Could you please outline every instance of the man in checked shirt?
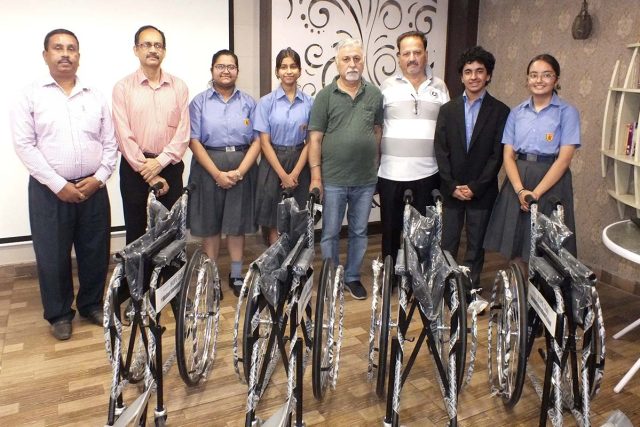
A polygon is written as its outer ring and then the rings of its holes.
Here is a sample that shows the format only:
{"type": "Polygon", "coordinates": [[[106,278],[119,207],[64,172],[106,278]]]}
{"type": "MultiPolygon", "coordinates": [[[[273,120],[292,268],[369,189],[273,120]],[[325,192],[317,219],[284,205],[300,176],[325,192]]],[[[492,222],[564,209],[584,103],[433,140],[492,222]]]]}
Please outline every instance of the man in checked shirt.
{"type": "Polygon", "coordinates": [[[79,289],[76,301],[77,311],[90,322],[101,326],[104,287],[107,273],[109,249],[110,205],[105,183],[114,170],[117,158],[117,149],[111,117],[106,99],[94,89],[84,84],[76,75],[80,57],[78,39],[72,32],[64,29],[55,29],[45,36],[43,57],[49,69],[49,75],[25,88],[11,111],[11,124],[15,151],[30,173],[28,192],[30,225],[36,258],[44,318],[51,323],[51,333],[59,340],[69,339],[72,331],[74,289],[71,268],[71,247],[75,247],[78,269],[79,289]]]}

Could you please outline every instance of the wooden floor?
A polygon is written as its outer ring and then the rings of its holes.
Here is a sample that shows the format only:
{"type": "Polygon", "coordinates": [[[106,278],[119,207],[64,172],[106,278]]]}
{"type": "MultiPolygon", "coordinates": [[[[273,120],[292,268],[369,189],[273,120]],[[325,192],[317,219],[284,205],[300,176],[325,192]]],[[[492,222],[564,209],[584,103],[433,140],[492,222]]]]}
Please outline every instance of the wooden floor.
{"type": "MultiPolygon", "coordinates": [[[[70,341],[58,342],[49,334],[48,325],[42,318],[42,310],[36,280],[19,279],[0,283],[0,426],[35,425],[59,425],[100,426],[105,424],[110,380],[110,370],[104,348],[102,329],[77,318],[73,321],[74,332],[70,341]]],[[[368,328],[370,316],[370,300],[356,301],[347,296],[345,315],[346,334],[343,342],[337,390],[328,392],[324,402],[314,401],[311,388],[311,368],[307,369],[305,380],[305,420],[308,425],[356,426],[378,426],[384,414],[385,403],[376,397],[373,386],[366,382],[368,328]]],[[[165,392],[169,426],[236,426],[243,425],[247,387],[236,379],[231,360],[231,345],[235,299],[224,282],[225,298],[222,304],[220,334],[214,368],[207,382],[195,388],[188,388],[182,383],[175,365],[166,375],[165,392]]],[[[613,334],[640,316],[640,299],[601,282],[599,287],[608,335],[606,369],[601,392],[592,403],[592,425],[601,426],[615,409],[621,409],[636,425],[640,426],[640,374],[619,394],[613,393],[613,387],[640,355],[640,327],[619,340],[612,340],[613,334]]],[[[491,396],[488,388],[486,343],[487,315],[480,318],[480,350],[472,382],[461,394],[458,410],[460,426],[537,425],[540,402],[529,382],[526,382],[521,400],[512,411],[506,410],[499,398],[491,396]]],[[[402,392],[401,423],[410,426],[442,426],[446,421],[446,414],[435,378],[433,362],[426,350],[421,353],[402,392]]],[[[282,404],[287,388],[280,368],[257,410],[264,419],[282,404]]],[[[483,280],[486,296],[495,271],[504,264],[496,255],[487,259],[483,280]]],[[[380,237],[370,238],[363,281],[370,284],[370,262],[380,251],[380,237]]],[[[167,352],[173,349],[174,324],[167,314],[167,328],[164,341],[167,352]]],[[[247,259],[254,259],[265,248],[254,243],[248,249],[247,259]]],[[[227,278],[226,257],[221,260],[222,277],[227,278]]],[[[537,355],[530,360],[530,365],[540,368],[540,359],[537,355]]],[[[564,425],[576,425],[571,416],[566,415],[564,425]]],[[[131,393],[138,391],[131,385],[131,393]]]]}

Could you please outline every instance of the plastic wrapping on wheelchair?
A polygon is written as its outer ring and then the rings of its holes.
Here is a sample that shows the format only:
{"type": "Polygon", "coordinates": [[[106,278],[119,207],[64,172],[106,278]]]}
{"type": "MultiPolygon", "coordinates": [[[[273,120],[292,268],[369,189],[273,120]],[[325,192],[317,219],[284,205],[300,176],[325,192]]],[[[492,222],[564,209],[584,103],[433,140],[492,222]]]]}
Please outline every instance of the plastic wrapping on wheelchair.
{"type": "MultiPolygon", "coordinates": [[[[595,274],[562,246],[567,238],[573,234],[563,222],[556,210],[549,217],[538,212],[537,219],[537,225],[534,229],[533,239],[544,241],[558,256],[566,267],[571,279],[571,288],[573,316],[577,324],[583,325],[584,309],[592,304],[592,296],[591,287],[595,286],[597,280],[595,274]]],[[[562,277],[542,258],[534,256],[530,261],[536,271],[540,272],[547,283],[557,286],[561,283],[562,277]]]]}
{"type": "Polygon", "coordinates": [[[145,264],[150,263],[154,255],[164,248],[176,239],[184,239],[184,224],[186,211],[179,199],[169,212],[161,203],[157,202],[149,205],[148,213],[153,225],[146,233],[123,248],[118,254],[124,262],[125,275],[131,296],[136,300],[141,300],[146,290],[144,276],[147,272],[140,270],[145,268],[145,264]]]}
{"type": "Polygon", "coordinates": [[[446,281],[452,278],[455,271],[446,260],[444,253],[436,236],[436,230],[438,215],[434,207],[427,206],[425,217],[410,206],[404,219],[405,255],[406,268],[401,262],[396,264],[396,274],[408,274],[411,278],[411,283],[414,296],[418,301],[424,314],[432,321],[438,317],[438,306],[443,297],[446,281]]]}
{"type": "Polygon", "coordinates": [[[277,210],[277,229],[280,234],[288,234],[291,242],[296,242],[300,236],[306,233],[308,229],[310,211],[307,209],[300,209],[294,197],[282,200],[278,205],[277,210]]]}
{"type": "Polygon", "coordinates": [[[295,261],[290,255],[292,251],[299,252],[303,245],[303,241],[308,230],[310,214],[309,209],[300,209],[292,196],[279,203],[277,213],[277,227],[280,235],[277,241],[272,245],[252,263],[252,267],[258,270],[260,274],[260,290],[270,305],[276,306],[282,295],[286,295],[288,289],[283,289],[289,282],[290,264],[295,261]]]}
{"type": "Polygon", "coordinates": [[[260,274],[260,281],[259,286],[261,291],[270,305],[275,306],[280,297],[280,291],[282,284],[287,282],[289,271],[285,262],[289,253],[292,248],[291,240],[288,234],[280,234],[278,239],[264,252],[253,262],[251,268],[257,269],[260,274]]]}

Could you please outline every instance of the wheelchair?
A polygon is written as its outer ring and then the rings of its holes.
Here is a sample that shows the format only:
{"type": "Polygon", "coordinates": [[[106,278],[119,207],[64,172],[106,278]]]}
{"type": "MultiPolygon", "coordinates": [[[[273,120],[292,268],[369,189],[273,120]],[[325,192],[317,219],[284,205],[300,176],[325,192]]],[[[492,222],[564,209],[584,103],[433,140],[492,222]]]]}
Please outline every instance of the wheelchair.
{"type": "Polygon", "coordinates": [[[596,275],[562,246],[571,233],[564,223],[563,206],[557,201],[551,201],[555,207],[550,217],[538,212],[538,202],[528,197],[531,219],[531,243],[527,282],[518,263],[512,262],[508,269],[499,271],[492,288],[488,333],[488,360],[489,383],[492,393],[500,396],[507,407],[513,407],[520,399],[526,372],[542,402],[539,421],[539,426],[545,426],[548,417],[554,426],[563,425],[563,410],[570,410],[579,426],[590,426],[590,402],[598,393],[604,372],[605,354],[605,331],[601,306],[596,287],[596,275]],[[544,362],[543,384],[540,383],[540,373],[535,372],[535,366],[526,364],[535,346],[544,362]],[[535,340],[544,333],[544,344],[535,340]]]}
{"type": "Polygon", "coordinates": [[[148,403],[152,394],[156,394],[154,420],[156,427],[165,425],[167,416],[163,388],[163,377],[176,359],[181,377],[187,385],[193,386],[206,378],[214,362],[219,318],[220,284],[217,266],[198,248],[187,261],[186,219],[188,196],[194,187],[185,188],[180,198],[169,211],[155,198],[161,186],[151,187],[147,203],[148,220],[146,233],[114,255],[116,265],[109,283],[104,305],[104,326],[105,346],[112,370],[107,426],[146,425],[148,403]],[[161,323],[161,313],[169,303],[176,321],[175,350],[164,362],[162,336],[166,329],[161,323]],[[141,393],[131,402],[126,403],[125,386],[140,383],[141,393]]]}
{"type": "Polygon", "coordinates": [[[338,376],[339,357],[343,333],[344,299],[344,275],[342,266],[336,266],[327,258],[323,263],[315,303],[315,313],[312,309],[314,243],[314,225],[319,216],[318,198],[320,193],[316,189],[310,194],[306,209],[299,209],[294,199],[285,194],[278,208],[278,229],[281,236],[250,267],[243,284],[235,313],[233,340],[233,363],[239,379],[248,384],[248,393],[245,426],[259,425],[270,426],[303,425],[303,377],[309,354],[312,358],[312,385],[315,398],[321,401],[330,385],[335,390],[338,376]],[[268,386],[272,375],[281,360],[287,377],[287,391],[285,404],[263,423],[256,415],[259,401],[268,386]]]}
{"type": "Polygon", "coordinates": [[[458,266],[452,256],[440,246],[442,223],[442,197],[436,189],[433,194],[436,206],[426,206],[426,216],[422,216],[412,205],[412,190],[406,190],[404,197],[403,235],[394,270],[392,256],[387,256],[383,263],[379,260],[373,261],[373,282],[371,318],[369,340],[368,381],[372,382],[375,376],[377,396],[387,399],[386,411],[383,426],[399,426],[400,396],[402,389],[422,346],[426,342],[435,363],[437,377],[444,400],[450,427],[457,425],[457,398],[463,383],[471,378],[477,345],[477,313],[483,310],[488,303],[475,293],[469,306],[472,312],[473,334],[472,350],[466,380],[464,375],[467,351],[467,305],[464,285],[468,282],[468,270],[458,266]],[[406,335],[414,316],[419,316],[422,322],[419,336],[407,363],[403,368],[404,353],[408,343],[415,340],[406,335]],[[394,281],[398,281],[398,310],[395,319],[391,319],[392,286],[394,281]],[[395,332],[389,347],[392,328],[395,332]],[[385,392],[388,371],[388,388],[385,392]]]}

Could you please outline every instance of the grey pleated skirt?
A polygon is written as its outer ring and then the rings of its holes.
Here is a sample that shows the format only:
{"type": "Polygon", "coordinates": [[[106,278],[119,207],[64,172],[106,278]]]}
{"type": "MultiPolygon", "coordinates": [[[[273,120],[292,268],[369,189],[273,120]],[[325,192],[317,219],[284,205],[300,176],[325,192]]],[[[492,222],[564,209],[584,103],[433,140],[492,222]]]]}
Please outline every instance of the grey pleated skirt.
{"type": "MultiPolygon", "coordinates": [[[[217,186],[213,178],[193,157],[192,161],[189,182],[196,185],[195,190],[190,194],[188,209],[188,224],[192,235],[199,237],[213,236],[222,233],[229,235],[241,235],[256,232],[257,228],[254,217],[255,202],[255,192],[257,175],[256,166],[252,166],[242,179],[233,187],[227,190],[217,186]]],[[[237,151],[231,152],[206,150],[210,157],[218,169],[222,171],[228,171],[237,169],[247,152],[237,151]]]]}
{"type": "MultiPolygon", "coordinates": [[[[521,210],[518,198],[509,180],[506,177],[494,206],[483,244],[486,250],[499,252],[509,260],[519,257],[528,262],[530,251],[530,214],[521,210]]],[[[560,180],[546,193],[540,199],[538,205],[539,212],[550,215],[554,208],[553,201],[554,196],[561,201],[564,207],[564,215],[565,223],[570,230],[575,233],[575,222],[571,171],[567,170],[560,180]]],[[[552,165],[522,160],[517,160],[517,167],[525,189],[533,189],[542,179],[552,165]]],[[[577,255],[575,234],[565,241],[564,247],[573,254],[577,255]]]]}
{"type": "MultiPolygon", "coordinates": [[[[280,178],[267,160],[263,156],[258,167],[258,182],[256,196],[256,214],[257,224],[261,226],[272,227],[277,227],[277,206],[281,199],[282,190],[280,178]]],[[[277,146],[273,146],[277,158],[284,170],[288,172],[292,171],[299,159],[303,146],[296,148],[292,148],[281,149],[277,146]]],[[[306,164],[298,178],[298,185],[293,192],[293,196],[301,208],[306,202],[309,192],[310,178],[310,171],[306,164]]]]}

